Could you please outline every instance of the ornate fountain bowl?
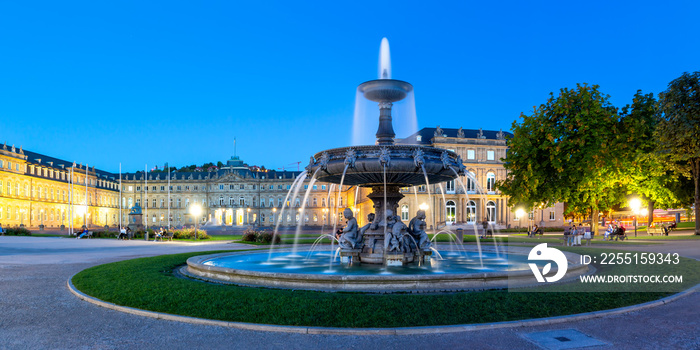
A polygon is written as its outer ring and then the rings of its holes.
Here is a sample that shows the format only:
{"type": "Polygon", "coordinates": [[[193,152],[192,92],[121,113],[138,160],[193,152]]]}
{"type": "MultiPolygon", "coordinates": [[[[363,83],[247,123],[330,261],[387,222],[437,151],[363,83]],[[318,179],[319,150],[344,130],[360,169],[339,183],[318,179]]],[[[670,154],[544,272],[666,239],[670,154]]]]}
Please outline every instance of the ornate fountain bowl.
{"type": "Polygon", "coordinates": [[[365,98],[377,102],[396,102],[406,98],[407,93],[413,90],[412,84],[404,81],[389,79],[380,79],[366,82],[358,86],[358,90],[364,94],[365,98]]]}
{"type": "Polygon", "coordinates": [[[383,186],[384,184],[403,187],[425,184],[426,176],[429,183],[438,183],[451,180],[457,177],[455,171],[462,176],[465,170],[461,159],[455,152],[433,147],[413,145],[367,145],[332,149],[317,153],[306,168],[310,176],[315,173],[317,180],[327,182],[340,184],[344,169],[345,171],[344,185],[355,185],[363,187],[383,186]],[[386,171],[386,182],[383,178],[386,171]]]}

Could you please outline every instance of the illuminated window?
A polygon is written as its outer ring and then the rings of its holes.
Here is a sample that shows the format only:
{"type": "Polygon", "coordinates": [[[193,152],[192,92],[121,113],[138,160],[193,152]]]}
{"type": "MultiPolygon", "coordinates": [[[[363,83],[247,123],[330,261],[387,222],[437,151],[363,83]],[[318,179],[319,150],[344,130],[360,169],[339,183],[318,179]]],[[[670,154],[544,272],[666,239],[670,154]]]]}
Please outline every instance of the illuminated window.
{"type": "Polygon", "coordinates": [[[487,191],[495,191],[495,174],[491,172],[487,173],[487,191]]]}
{"type": "Polygon", "coordinates": [[[476,205],[474,201],[469,201],[466,208],[467,212],[467,217],[466,219],[467,223],[475,223],[476,221],[476,205]]]}

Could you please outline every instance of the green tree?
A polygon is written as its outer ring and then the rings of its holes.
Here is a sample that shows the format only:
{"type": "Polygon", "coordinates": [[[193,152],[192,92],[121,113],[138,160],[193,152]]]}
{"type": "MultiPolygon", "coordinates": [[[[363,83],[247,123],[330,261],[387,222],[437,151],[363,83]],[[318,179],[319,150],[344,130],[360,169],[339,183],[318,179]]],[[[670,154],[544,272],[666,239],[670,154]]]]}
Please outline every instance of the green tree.
{"type": "Polygon", "coordinates": [[[647,208],[649,213],[647,225],[651,225],[653,221],[653,211],[655,206],[668,208],[678,204],[678,197],[673,190],[679,186],[674,186],[676,179],[664,165],[656,152],[658,148],[658,143],[654,135],[658,120],[657,116],[658,110],[658,105],[653,93],[644,94],[639,89],[634,96],[631,105],[627,105],[621,109],[620,135],[625,135],[626,139],[621,140],[620,151],[630,156],[624,158],[628,163],[623,165],[625,169],[623,181],[626,185],[629,192],[640,195],[642,200],[647,203],[647,208]]]}
{"type": "Polygon", "coordinates": [[[659,153],[669,167],[677,173],[694,181],[695,234],[700,236],[700,222],[698,218],[700,211],[700,83],[700,72],[686,73],[669,83],[668,89],[659,95],[659,121],[655,134],[659,141],[659,153]]]}
{"type": "Polygon", "coordinates": [[[597,219],[600,212],[624,201],[625,193],[620,184],[622,169],[620,156],[620,139],[627,136],[620,133],[618,110],[609,103],[609,96],[601,93],[596,85],[591,86],[578,84],[575,89],[561,89],[558,97],[551,93],[546,103],[536,107],[530,117],[521,113],[522,123],[513,122],[513,137],[509,141],[509,151],[504,165],[508,172],[507,178],[499,184],[500,191],[511,197],[510,203],[523,203],[528,209],[538,204],[551,205],[557,202],[566,202],[566,215],[591,215],[593,229],[597,232],[597,219]]]}

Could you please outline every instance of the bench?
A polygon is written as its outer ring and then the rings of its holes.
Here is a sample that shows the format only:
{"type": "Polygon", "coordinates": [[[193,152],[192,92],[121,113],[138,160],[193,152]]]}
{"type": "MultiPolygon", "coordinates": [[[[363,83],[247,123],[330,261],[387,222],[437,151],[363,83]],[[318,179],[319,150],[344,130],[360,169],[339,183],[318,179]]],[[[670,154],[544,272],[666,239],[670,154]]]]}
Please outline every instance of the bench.
{"type": "Polygon", "coordinates": [[[648,227],[647,229],[647,233],[652,236],[656,233],[656,234],[661,235],[667,234],[663,227],[648,227]]]}

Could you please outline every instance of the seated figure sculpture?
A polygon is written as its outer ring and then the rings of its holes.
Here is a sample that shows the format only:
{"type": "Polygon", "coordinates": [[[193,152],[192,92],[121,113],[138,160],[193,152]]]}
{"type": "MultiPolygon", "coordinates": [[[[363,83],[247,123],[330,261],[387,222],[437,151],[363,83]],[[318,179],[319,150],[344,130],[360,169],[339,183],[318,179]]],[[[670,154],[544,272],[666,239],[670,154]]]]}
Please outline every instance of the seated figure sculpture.
{"type": "Polygon", "coordinates": [[[394,215],[391,210],[386,210],[386,215],[385,220],[379,222],[378,226],[386,226],[384,242],[384,250],[387,252],[406,252],[410,251],[410,247],[408,243],[409,238],[406,237],[407,229],[406,225],[402,222],[398,216],[394,215]]]}
{"type": "Polygon", "coordinates": [[[359,248],[362,244],[362,236],[358,231],[358,227],[356,218],[354,218],[353,211],[347,207],[342,214],[348,219],[346,227],[342,229],[342,234],[339,240],[339,244],[341,248],[350,249],[355,249],[359,248]]]}
{"type": "Polygon", "coordinates": [[[426,216],[425,211],[419,209],[416,215],[410,222],[408,226],[408,231],[418,244],[418,248],[421,250],[426,250],[430,249],[431,243],[425,230],[426,225],[425,220],[426,216]]]}

